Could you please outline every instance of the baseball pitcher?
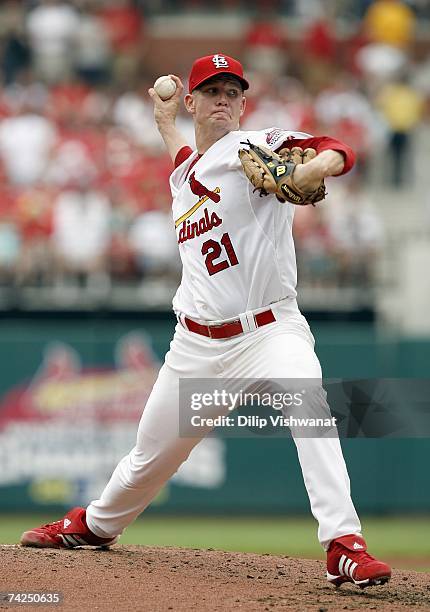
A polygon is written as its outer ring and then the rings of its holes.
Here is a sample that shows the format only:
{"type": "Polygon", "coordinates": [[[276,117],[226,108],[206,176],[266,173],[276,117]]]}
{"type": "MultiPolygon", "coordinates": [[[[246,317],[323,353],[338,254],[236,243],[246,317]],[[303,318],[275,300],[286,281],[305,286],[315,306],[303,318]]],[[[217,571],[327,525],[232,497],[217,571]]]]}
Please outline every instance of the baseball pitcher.
{"type": "MultiPolygon", "coordinates": [[[[183,268],[182,281],[172,303],[178,321],[170,347],[139,424],[135,447],[120,461],[99,499],[92,501],[86,509],[74,508],[61,520],[23,533],[21,544],[28,546],[67,548],[83,545],[104,546],[114,544],[121,533],[148,505],[201,439],[179,434],[179,379],[322,379],[320,363],[314,351],[314,340],[307,322],[299,310],[296,299],[296,263],[292,231],[295,206],[314,205],[325,197],[324,178],[348,173],[354,162],[354,154],[347,145],[327,136],[318,137],[278,127],[246,132],[239,130],[246,103],[245,92],[249,86],[239,61],[219,53],[199,58],[192,65],[184,104],[194,123],[197,149],[192,151],[174,124],[184,89],[179,77],[170,75],[176,86],[173,96],[163,100],[152,87],[149,92],[154,104],[155,121],[175,166],[170,178],[172,212],[183,268]]],[[[327,580],[337,586],[347,581],[362,587],[386,583],[392,574],[388,565],[370,556],[351,497],[349,480],[338,437],[301,437],[292,432],[313,514],[319,524],[318,537],[327,554],[327,580]]],[[[329,412],[323,393],[317,410],[324,416],[329,412]]]]}

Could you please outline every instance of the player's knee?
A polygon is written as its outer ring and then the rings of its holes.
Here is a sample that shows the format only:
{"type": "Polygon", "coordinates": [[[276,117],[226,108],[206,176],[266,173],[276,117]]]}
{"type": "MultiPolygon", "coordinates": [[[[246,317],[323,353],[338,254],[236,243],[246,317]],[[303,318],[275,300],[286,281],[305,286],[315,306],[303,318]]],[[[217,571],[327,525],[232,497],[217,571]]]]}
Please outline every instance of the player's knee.
{"type": "Polygon", "coordinates": [[[177,454],[164,452],[160,452],[152,456],[147,456],[141,453],[131,453],[129,459],[125,477],[125,486],[132,488],[149,486],[156,482],[164,482],[174,474],[185,459],[187,458],[188,454],[177,454]]]}

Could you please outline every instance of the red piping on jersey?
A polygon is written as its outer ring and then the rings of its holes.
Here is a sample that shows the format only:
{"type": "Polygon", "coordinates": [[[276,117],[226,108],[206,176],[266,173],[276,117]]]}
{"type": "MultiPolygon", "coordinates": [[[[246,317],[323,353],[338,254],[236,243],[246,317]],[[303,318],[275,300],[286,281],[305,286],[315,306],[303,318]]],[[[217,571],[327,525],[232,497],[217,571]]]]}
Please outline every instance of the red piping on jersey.
{"type": "MultiPolygon", "coordinates": [[[[175,169],[191,156],[193,152],[190,146],[183,146],[179,151],[176,156],[175,161],[175,169]]],[[[191,162],[186,174],[184,178],[187,178],[190,172],[199,159],[201,158],[203,154],[198,154],[195,159],[191,162]]]]}
{"type": "Polygon", "coordinates": [[[176,168],[182,164],[193,152],[191,148],[191,147],[186,145],[181,148],[176,155],[174,163],[175,167],[176,168]]]}

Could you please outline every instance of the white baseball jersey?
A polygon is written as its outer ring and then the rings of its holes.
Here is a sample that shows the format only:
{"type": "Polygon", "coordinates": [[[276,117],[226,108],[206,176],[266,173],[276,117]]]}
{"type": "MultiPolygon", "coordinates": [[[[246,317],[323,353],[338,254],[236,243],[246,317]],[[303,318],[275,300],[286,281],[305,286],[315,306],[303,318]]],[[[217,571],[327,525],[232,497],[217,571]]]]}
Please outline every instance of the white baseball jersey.
{"type": "Polygon", "coordinates": [[[198,320],[215,321],[231,318],[243,312],[260,308],[284,298],[296,296],[297,269],[292,231],[294,204],[279,202],[274,195],[260,197],[244,174],[238,155],[246,140],[276,150],[289,138],[309,138],[309,134],[271,128],[260,131],[233,131],[214,143],[193,166],[198,155],[196,151],[174,170],[169,180],[173,199],[172,207],[183,270],[182,281],[173,301],[174,311],[198,320]]]}

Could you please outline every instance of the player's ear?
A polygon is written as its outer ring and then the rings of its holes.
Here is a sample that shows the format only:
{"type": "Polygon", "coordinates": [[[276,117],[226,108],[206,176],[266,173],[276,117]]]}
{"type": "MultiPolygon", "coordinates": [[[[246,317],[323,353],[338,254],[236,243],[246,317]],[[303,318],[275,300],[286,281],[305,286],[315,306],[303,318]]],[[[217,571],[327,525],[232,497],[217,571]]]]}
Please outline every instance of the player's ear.
{"type": "Polygon", "coordinates": [[[195,102],[194,98],[192,94],[187,94],[184,98],[184,104],[186,109],[188,113],[192,114],[194,112],[195,108],[195,102]]]}
{"type": "Polygon", "coordinates": [[[247,101],[245,97],[243,96],[242,95],[242,100],[240,112],[240,117],[242,117],[245,111],[246,105],[246,101],[247,101]]]}

